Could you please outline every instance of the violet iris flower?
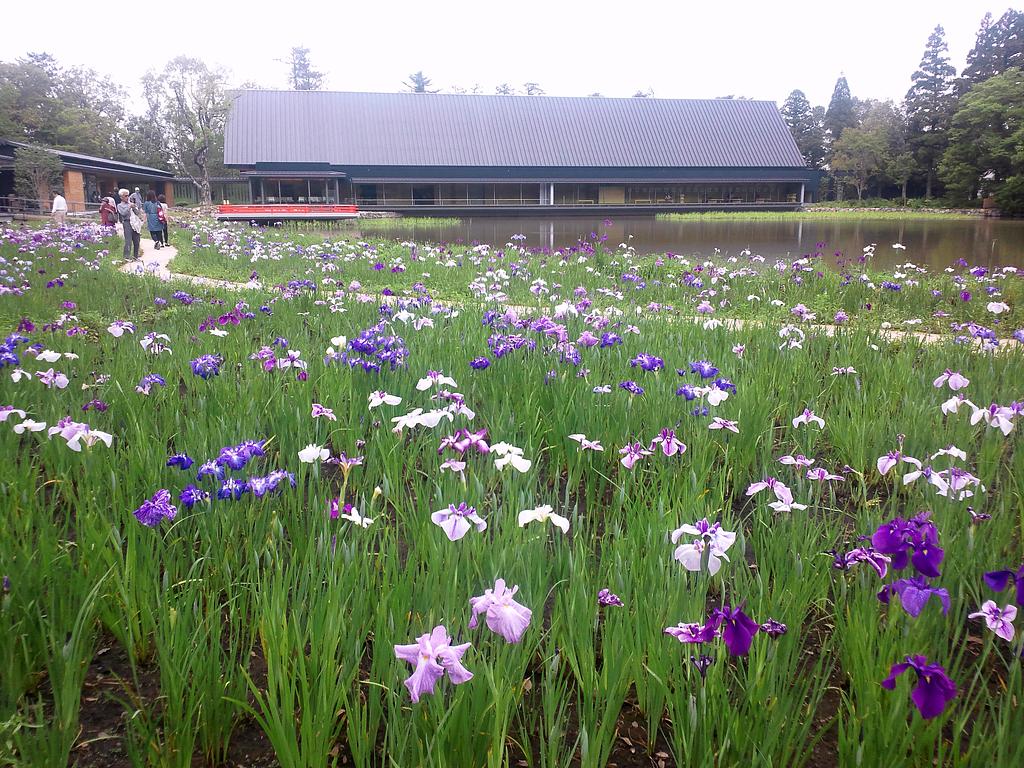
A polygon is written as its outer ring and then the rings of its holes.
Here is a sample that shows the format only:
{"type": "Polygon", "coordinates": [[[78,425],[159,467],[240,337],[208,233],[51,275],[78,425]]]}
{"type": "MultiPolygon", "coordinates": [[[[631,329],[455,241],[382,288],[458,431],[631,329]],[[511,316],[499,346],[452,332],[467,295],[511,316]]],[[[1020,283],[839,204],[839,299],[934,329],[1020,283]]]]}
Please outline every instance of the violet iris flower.
{"type": "Polygon", "coordinates": [[[687,449],[686,445],[677,438],[673,429],[663,428],[655,438],[653,438],[650,444],[650,450],[654,451],[659,444],[662,451],[665,456],[670,457],[677,455],[682,455],[687,449]]]}
{"type": "Polygon", "coordinates": [[[431,520],[442,529],[450,541],[456,541],[464,537],[474,526],[480,533],[488,527],[486,521],[479,517],[475,508],[468,505],[464,502],[460,502],[457,506],[450,503],[447,508],[434,512],[431,516],[431,520]]]}
{"type": "Polygon", "coordinates": [[[446,671],[453,684],[457,685],[472,679],[473,675],[461,662],[462,657],[470,647],[470,643],[452,646],[451,639],[444,625],[437,625],[430,634],[421,635],[415,644],[393,646],[396,657],[413,665],[415,669],[412,675],[404,681],[414,703],[423,695],[427,693],[433,694],[436,684],[446,671]]]}
{"type": "Polygon", "coordinates": [[[182,470],[187,470],[194,464],[193,459],[186,454],[182,453],[171,455],[167,460],[166,466],[171,467],[177,467],[182,470]]]}
{"type": "Polygon", "coordinates": [[[833,569],[848,571],[854,565],[861,562],[867,562],[878,574],[880,578],[884,578],[888,571],[888,566],[891,561],[890,557],[877,551],[872,547],[858,547],[844,554],[839,553],[834,550],[828,553],[834,557],[833,569]]]}
{"type": "Polygon", "coordinates": [[[981,607],[980,611],[969,614],[969,618],[984,618],[988,627],[998,636],[1008,641],[1012,641],[1014,636],[1014,628],[1012,623],[1017,614],[1017,607],[1009,604],[1000,609],[993,600],[987,600],[981,607]]]}
{"type": "Polygon", "coordinates": [[[146,526],[151,528],[159,526],[163,519],[173,520],[177,512],[176,508],[171,502],[170,492],[166,489],[159,489],[152,498],[145,501],[134,511],[134,515],[139,522],[146,526]]]}
{"type": "Polygon", "coordinates": [[[690,362],[690,373],[698,373],[703,379],[714,378],[719,373],[719,369],[708,361],[704,360],[690,362]]]}
{"type": "Polygon", "coordinates": [[[892,666],[888,677],[880,683],[886,690],[895,690],[896,678],[909,669],[913,669],[917,675],[917,682],[911,694],[911,699],[923,718],[928,719],[936,717],[944,711],[947,703],[957,696],[956,684],[950,679],[941,665],[929,663],[924,655],[905,656],[906,661],[892,666]]]}
{"type": "Polygon", "coordinates": [[[930,513],[923,512],[907,520],[898,517],[880,526],[871,537],[872,546],[879,552],[890,556],[893,568],[900,570],[906,567],[909,561],[921,575],[936,578],[940,575],[939,568],[945,553],[938,545],[938,533],[933,523],[928,520],[930,513]]]}
{"type": "Polygon", "coordinates": [[[198,357],[190,362],[193,374],[206,380],[213,376],[219,375],[221,366],[223,363],[223,357],[219,355],[206,354],[198,357]]]}
{"type": "Polygon", "coordinates": [[[647,353],[640,353],[634,358],[630,360],[630,367],[641,367],[642,370],[651,372],[660,370],[665,367],[663,359],[647,353]]]}
{"type": "Polygon", "coordinates": [[[1016,590],[1016,604],[1020,607],[1024,608],[1024,563],[1015,572],[1008,570],[995,571],[985,573],[983,577],[985,584],[994,591],[1000,592],[1006,589],[1008,585],[1014,586],[1016,590]]]}
{"type": "Polygon", "coordinates": [[[619,383],[619,387],[633,395],[643,395],[645,391],[643,387],[639,386],[635,381],[630,380],[626,380],[619,383]]]}
{"type": "Polygon", "coordinates": [[[478,626],[478,614],[485,613],[488,628],[500,635],[509,643],[519,643],[531,620],[532,611],[513,599],[519,588],[515,586],[508,590],[504,579],[497,579],[493,589],[487,589],[483,595],[470,598],[472,617],[467,628],[474,629],[478,626]]]}
{"type": "Polygon", "coordinates": [[[768,621],[760,625],[760,631],[765,634],[774,639],[779,637],[787,633],[788,628],[785,624],[774,619],[768,619],[768,621]]]}
{"type": "Polygon", "coordinates": [[[713,610],[708,620],[710,625],[717,629],[724,625],[722,636],[729,654],[736,656],[747,656],[753,637],[760,629],[759,625],[742,611],[743,605],[742,603],[734,608],[726,605],[721,608],[713,610]]]}
{"type": "Polygon", "coordinates": [[[204,502],[209,500],[210,494],[192,484],[188,484],[181,492],[179,498],[180,502],[188,509],[192,509],[196,503],[204,502]]]}
{"type": "Polygon", "coordinates": [[[920,576],[915,576],[910,578],[899,579],[891,584],[884,586],[877,596],[880,601],[888,605],[891,594],[898,594],[902,606],[907,613],[915,618],[919,616],[932,596],[938,597],[941,603],[943,615],[947,615],[950,607],[950,598],[947,589],[934,587],[928,584],[927,580],[920,576]]]}
{"type": "Polygon", "coordinates": [[[644,448],[642,444],[638,442],[634,442],[624,447],[618,451],[624,457],[619,461],[628,469],[632,469],[637,461],[646,456],[651,455],[651,451],[644,448]]]}
{"type": "Polygon", "coordinates": [[[714,662],[714,657],[704,654],[700,654],[699,657],[691,654],[690,660],[694,665],[699,673],[703,682],[706,678],[707,672],[709,668],[714,662]]]}
{"type": "Polygon", "coordinates": [[[676,638],[680,643],[695,644],[702,644],[713,640],[716,635],[716,627],[710,624],[690,623],[681,623],[676,626],[664,629],[664,633],[676,638]]]}
{"type": "Polygon", "coordinates": [[[599,591],[597,596],[599,607],[623,607],[624,605],[623,601],[615,594],[605,587],[599,591]]]}

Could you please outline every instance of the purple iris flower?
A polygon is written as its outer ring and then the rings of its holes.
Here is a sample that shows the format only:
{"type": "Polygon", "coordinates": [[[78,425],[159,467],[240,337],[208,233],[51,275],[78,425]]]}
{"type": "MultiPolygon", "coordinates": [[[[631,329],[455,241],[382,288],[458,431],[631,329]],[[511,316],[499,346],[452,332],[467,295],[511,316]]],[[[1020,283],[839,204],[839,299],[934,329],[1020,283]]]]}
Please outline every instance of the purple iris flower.
{"type": "Polygon", "coordinates": [[[645,371],[658,371],[665,367],[663,359],[647,353],[640,353],[634,358],[630,360],[630,367],[639,367],[645,371]]]}
{"type": "Polygon", "coordinates": [[[715,638],[717,631],[717,627],[710,622],[704,624],[696,623],[679,623],[677,626],[665,628],[664,633],[676,638],[680,643],[695,644],[701,644],[709,642],[715,638]]]}
{"type": "Polygon", "coordinates": [[[148,527],[157,527],[164,519],[173,520],[177,511],[175,506],[171,504],[170,492],[166,489],[159,489],[152,498],[145,501],[135,510],[134,515],[139,522],[148,527]]]}
{"type": "Polygon", "coordinates": [[[485,369],[490,366],[490,361],[486,356],[481,356],[475,358],[469,362],[470,367],[476,370],[481,370],[485,369]]]}
{"type": "Polygon", "coordinates": [[[634,381],[630,380],[626,380],[619,383],[620,388],[634,395],[644,395],[645,390],[634,381]]]}
{"type": "Polygon", "coordinates": [[[723,638],[729,655],[742,656],[747,654],[754,635],[761,629],[758,624],[743,612],[743,603],[733,608],[727,605],[713,611],[709,618],[709,623],[717,629],[724,625],[723,638]]]}
{"type": "Polygon", "coordinates": [[[1024,563],[1015,572],[1008,570],[995,571],[985,573],[983,578],[987,586],[994,591],[1000,592],[1007,588],[1008,585],[1014,585],[1016,589],[1016,602],[1019,607],[1024,608],[1024,563]]]}
{"type": "Polygon", "coordinates": [[[676,395],[684,397],[686,401],[693,401],[697,396],[696,390],[692,385],[686,384],[676,390],[676,395]]]}
{"type": "Polygon", "coordinates": [[[938,531],[928,518],[931,513],[923,512],[907,520],[898,517],[880,526],[871,537],[872,546],[879,552],[890,556],[893,569],[900,570],[906,567],[909,561],[921,575],[936,579],[940,574],[939,569],[945,553],[938,545],[938,531]]]}
{"type": "Polygon", "coordinates": [[[488,628],[503,637],[507,643],[519,643],[531,620],[532,611],[515,600],[515,595],[518,591],[518,585],[508,589],[505,580],[498,578],[493,589],[486,589],[483,595],[470,598],[472,615],[468,628],[475,629],[478,625],[478,614],[485,614],[488,628]]]}
{"type": "Polygon", "coordinates": [[[601,348],[609,347],[622,344],[623,342],[621,336],[611,332],[606,332],[601,336],[600,347],[601,348]]]}
{"type": "Polygon", "coordinates": [[[414,703],[423,695],[428,693],[433,694],[436,684],[446,671],[453,684],[457,685],[466,682],[474,675],[462,665],[461,658],[472,644],[451,645],[452,640],[443,624],[433,628],[432,634],[422,634],[415,644],[393,646],[396,657],[415,666],[413,674],[404,681],[414,703]]]}
{"type": "Polygon", "coordinates": [[[787,633],[788,628],[785,624],[774,619],[769,619],[768,621],[760,625],[760,631],[766,634],[773,639],[777,638],[787,633]]]}
{"type": "Polygon", "coordinates": [[[245,493],[249,490],[248,485],[245,481],[238,480],[234,478],[228,478],[223,483],[221,487],[217,492],[217,498],[221,500],[238,500],[245,493]]]}
{"type": "Polygon", "coordinates": [[[855,564],[866,561],[878,574],[880,578],[884,578],[888,571],[888,566],[891,561],[890,557],[879,552],[870,547],[858,547],[844,554],[833,550],[827,553],[834,557],[833,568],[840,570],[847,571],[855,564]]]}
{"type": "Polygon", "coordinates": [[[145,395],[149,395],[152,387],[155,385],[166,386],[166,382],[164,378],[157,374],[148,374],[143,376],[136,388],[136,391],[145,395]]]}
{"type": "Polygon", "coordinates": [[[223,481],[225,474],[225,466],[216,460],[212,460],[203,463],[200,467],[197,473],[197,480],[207,476],[212,477],[219,481],[223,481]]]}
{"type": "Polygon", "coordinates": [[[177,467],[184,471],[188,469],[194,464],[193,459],[186,454],[182,453],[178,453],[171,456],[167,459],[166,466],[171,467],[177,467]]]}
{"type": "Polygon", "coordinates": [[[718,368],[708,361],[704,360],[690,362],[690,373],[698,373],[703,379],[713,378],[717,376],[719,372],[718,368]]]}
{"type": "Polygon", "coordinates": [[[899,579],[891,584],[884,586],[877,596],[881,602],[888,604],[892,594],[898,594],[902,606],[907,613],[915,618],[921,614],[930,598],[934,595],[940,599],[943,615],[947,615],[950,607],[950,598],[947,589],[934,587],[928,584],[927,580],[920,576],[915,576],[910,578],[899,579]]]}
{"type": "Polygon", "coordinates": [[[181,492],[179,498],[180,502],[188,509],[192,509],[196,503],[208,501],[210,497],[209,493],[196,487],[195,485],[189,484],[181,492]]]}
{"type": "Polygon", "coordinates": [[[700,654],[699,656],[691,655],[690,658],[691,663],[695,666],[700,675],[703,682],[706,678],[707,672],[709,668],[714,662],[714,657],[704,654],[700,654]]]}
{"type": "Polygon", "coordinates": [[[947,703],[957,696],[956,684],[950,679],[941,665],[929,663],[924,655],[905,656],[906,661],[892,666],[888,677],[880,683],[886,690],[895,690],[896,678],[909,669],[913,669],[917,674],[917,682],[911,694],[911,699],[923,718],[928,719],[935,717],[943,712],[947,703]]]}
{"type": "Polygon", "coordinates": [[[624,605],[623,601],[615,594],[605,587],[598,592],[598,605],[601,607],[623,607],[624,605]]]}
{"type": "Polygon", "coordinates": [[[198,376],[205,380],[220,374],[220,368],[223,363],[223,357],[219,355],[206,354],[198,357],[190,362],[191,367],[194,375],[198,376]]]}

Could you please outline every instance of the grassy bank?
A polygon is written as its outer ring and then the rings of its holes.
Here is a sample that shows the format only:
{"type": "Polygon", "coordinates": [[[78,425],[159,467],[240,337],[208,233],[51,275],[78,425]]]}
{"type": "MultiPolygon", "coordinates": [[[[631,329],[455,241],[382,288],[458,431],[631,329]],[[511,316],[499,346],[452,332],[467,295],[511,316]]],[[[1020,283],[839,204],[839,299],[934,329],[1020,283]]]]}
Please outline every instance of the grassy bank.
{"type": "Polygon", "coordinates": [[[857,208],[812,207],[799,211],[718,211],[683,213],[666,213],[656,214],[656,219],[668,221],[698,221],[703,220],[724,221],[818,221],[826,219],[849,220],[894,220],[937,219],[955,221],[977,219],[980,214],[955,210],[931,209],[899,209],[877,210],[857,208]]]}

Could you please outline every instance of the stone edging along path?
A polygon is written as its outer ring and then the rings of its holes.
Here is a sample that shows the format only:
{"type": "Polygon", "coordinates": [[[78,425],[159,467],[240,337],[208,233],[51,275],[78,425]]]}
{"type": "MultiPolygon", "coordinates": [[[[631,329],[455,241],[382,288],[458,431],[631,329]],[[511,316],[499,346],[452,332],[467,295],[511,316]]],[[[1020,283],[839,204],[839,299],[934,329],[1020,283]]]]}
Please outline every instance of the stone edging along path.
{"type": "MultiPolygon", "coordinates": [[[[177,254],[177,250],[169,245],[157,250],[153,241],[144,239],[141,243],[140,260],[124,263],[119,269],[122,273],[139,276],[144,275],[153,275],[164,281],[176,280],[200,286],[233,290],[257,290],[261,288],[258,282],[242,283],[172,272],[168,266],[177,254]]],[[[879,329],[879,337],[888,341],[914,340],[926,344],[937,344],[951,340],[951,335],[889,329],[879,329]]],[[[748,321],[732,318],[721,318],[722,324],[731,330],[743,330],[746,326],[763,327],[769,324],[761,321],[748,321]]],[[[835,335],[839,329],[834,325],[798,325],[803,330],[820,332],[830,337],[835,335]]],[[[1016,348],[1022,345],[1014,339],[1004,339],[999,350],[1016,348]]],[[[510,308],[518,312],[530,312],[535,308],[516,306],[510,308]]],[[[708,322],[706,317],[681,318],[698,323],[708,322]]],[[[976,350],[982,347],[976,342],[973,346],[976,350]]]]}

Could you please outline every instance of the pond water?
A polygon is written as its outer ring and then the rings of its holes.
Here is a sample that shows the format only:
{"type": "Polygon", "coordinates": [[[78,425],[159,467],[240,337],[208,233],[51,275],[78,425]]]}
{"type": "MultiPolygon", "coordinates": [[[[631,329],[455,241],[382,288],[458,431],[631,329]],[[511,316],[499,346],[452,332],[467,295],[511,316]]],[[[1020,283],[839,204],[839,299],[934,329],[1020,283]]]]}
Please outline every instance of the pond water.
{"type": "Polygon", "coordinates": [[[389,227],[381,221],[363,234],[420,241],[504,244],[515,234],[525,235],[524,244],[529,247],[558,248],[573,245],[578,239],[607,234],[609,246],[629,241],[638,252],[712,256],[716,248],[724,255],[734,255],[745,249],[768,258],[794,258],[815,252],[817,243],[824,243],[823,253],[831,255],[838,251],[849,257],[859,255],[867,244],[877,244],[875,267],[888,268],[907,261],[943,268],[962,258],[973,265],[1024,267],[1024,221],[981,218],[966,220],[921,219],[839,219],[764,221],[701,220],[663,221],[650,216],[614,217],[610,226],[605,226],[605,218],[576,217],[464,217],[458,224],[430,223],[389,227]],[[906,251],[892,248],[894,242],[906,245],[906,251]]]}

